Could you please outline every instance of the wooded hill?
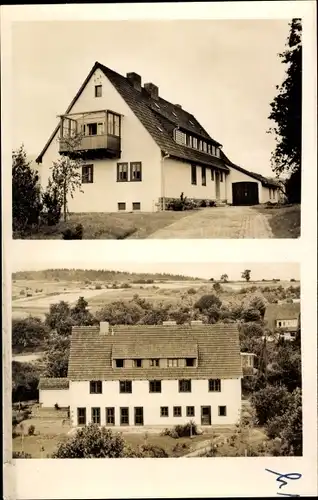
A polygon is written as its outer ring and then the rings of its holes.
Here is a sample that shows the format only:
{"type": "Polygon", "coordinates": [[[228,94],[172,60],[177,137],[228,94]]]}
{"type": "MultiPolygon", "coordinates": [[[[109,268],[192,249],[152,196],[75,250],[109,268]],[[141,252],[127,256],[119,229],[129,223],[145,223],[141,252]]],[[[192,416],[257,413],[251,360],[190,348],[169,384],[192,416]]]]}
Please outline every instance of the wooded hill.
{"type": "Polygon", "coordinates": [[[46,269],[48,270],[32,271],[21,271],[12,274],[12,280],[58,281],[78,281],[82,282],[87,281],[130,281],[130,282],[143,280],[160,281],[168,281],[172,280],[177,281],[195,281],[200,279],[181,275],[177,275],[165,273],[134,273],[110,270],[74,269],[46,269]]]}

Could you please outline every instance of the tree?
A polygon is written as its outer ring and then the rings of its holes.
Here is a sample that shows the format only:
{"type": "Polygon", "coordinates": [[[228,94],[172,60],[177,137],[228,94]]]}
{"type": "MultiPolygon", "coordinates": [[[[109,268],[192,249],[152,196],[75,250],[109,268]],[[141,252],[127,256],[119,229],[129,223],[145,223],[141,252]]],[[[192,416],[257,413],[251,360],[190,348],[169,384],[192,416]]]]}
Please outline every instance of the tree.
{"type": "Polygon", "coordinates": [[[252,322],[259,321],[260,319],[260,313],[258,309],[255,309],[249,308],[242,311],[242,319],[247,322],[252,322]]]}
{"type": "Polygon", "coordinates": [[[245,269],[247,270],[245,270],[241,273],[241,277],[247,281],[248,283],[250,280],[251,270],[245,269]]]}
{"type": "Polygon", "coordinates": [[[98,322],[90,312],[88,308],[88,302],[83,298],[85,297],[79,297],[79,298],[74,307],[70,310],[70,314],[73,321],[74,325],[85,326],[93,325],[94,324],[98,322]]]}
{"type": "Polygon", "coordinates": [[[56,196],[62,200],[63,214],[64,221],[68,220],[67,219],[69,197],[73,198],[77,189],[81,191],[82,179],[81,169],[82,165],[82,160],[79,158],[72,159],[68,156],[62,156],[61,158],[54,162],[51,168],[52,172],[52,177],[50,180],[52,188],[56,190],[56,196]]]}
{"type": "Polygon", "coordinates": [[[63,203],[63,197],[61,191],[57,185],[53,182],[51,178],[49,178],[47,186],[45,191],[42,196],[43,204],[43,211],[46,216],[47,220],[47,224],[50,226],[57,224],[60,220],[63,203]]]}
{"type": "Polygon", "coordinates": [[[217,308],[218,309],[222,306],[222,302],[216,295],[212,294],[207,294],[200,297],[200,299],[195,303],[194,307],[199,309],[201,311],[199,312],[204,312],[209,309],[213,306],[217,308]]]}
{"type": "Polygon", "coordinates": [[[221,281],[225,283],[228,281],[228,275],[226,274],[222,274],[220,278],[220,282],[221,281]]]}
{"type": "Polygon", "coordinates": [[[52,456],[55,458],[122,458],[133,455],[132,454],[121,434],[113,434],[112,431],[104,427],[100,427],[95,424],[90,424],[78,430],[74,435],[70,437],[64,442],[60,443],[56,451],[52,456]]]}
{"type": "Polygon", "coordinates": [[[13,352],[21,352],[22,350],[34,348],[42,346],[47,338],[48,334],[48,330],[44,323],[39,318],[30,316],[24,319],[12,319],[12,348],[13,352]]]}
{"type": "Polygon", "coordinates": [[[289,406],[291,400],[291,396],[286,387],[282,385],[281,386],[267,385],[267,386],[254,393],[251,398],[252,405],[255,409],[257,418],[259,425],[263,425],[267,423],[270,419],[274,417],[283,415],[286,411],[289,406]]]}
{"type": "MultiPolygon", "coordinates": [[[[302,28],[301,19],[293,19],[289,25],[290,29],[285,51],[279,55],[286,68],[286,74],[285,79],[281,85],[276,87],[278,93],[270,105],[271,109],[269,119],[275,122],[275,126],[271,128],[267,131],[275,136],[276,146],[271,159],[273,171],[277,174],[284,173],[294,173],[298,171],[300,181],[301,170],[302,110],[302,51],[301,36],[302,28]]],[[[297,192],[300,201],[300,183],[294,185],[294,196],[297,192]]]]}
{"type": "Polygon", "coordinates": [[[12,361],[12,401],[15,402],[30,400],[38,398],[38,388],[37,390],[39,379],[39,370],[36,366],[31,363],[21,363],[16,361],[12,361]]]}
{"type": "Polygon", "coordinates": [[[24,231],[28,227],[38,223],[42,207],[38,173],[30,167],[31,163],[27,161],[26,153],[23,145],[12,153],[12,208],[13,230],[24,231]]]}
{"type": "Polygon", "coordinates": [[[56,330],[57,333],[61,335],[68,335],[71,333],[71,329],[74,324],[74,322],[71,316],[71,309],[69,304],[63,300],[58,303],[50,305],[49,313],[46,314],[45,324],[52,330],[56,330]]]}
{"type": "Polygon", "coordinates": [[[58,334],[52,334],[49,343],[48,349],[46,353],[45,360],[46,369],[45,370],[45,376],[47,377],[62,378],[67,377],[68,370],[68,366],[70,347],[70,336],[62,336],[58,334]]]}

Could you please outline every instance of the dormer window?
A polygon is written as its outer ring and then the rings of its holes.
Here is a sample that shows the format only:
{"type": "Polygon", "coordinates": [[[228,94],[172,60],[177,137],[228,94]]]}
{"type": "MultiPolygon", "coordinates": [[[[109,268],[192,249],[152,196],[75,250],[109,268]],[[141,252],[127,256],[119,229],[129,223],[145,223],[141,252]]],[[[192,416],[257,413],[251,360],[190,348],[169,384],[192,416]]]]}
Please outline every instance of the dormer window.
{"type": "Polygon", "coordinates": [[[176,117],[177,117],[177,115],[173,110],[172,114],[176,117]]]}
{"type": "Polygon", "coordinates": [[[157,108],[160,109],[160,106],[156,103],[154,103],[157,108]]]}
{"type": "Polygon", "coordinates": [[[116,368],[123,368],[124,366],[124,360],[122,359],[117,359],[116,358],[115,363],[116,368]]]}
{"type": "Polygon", "coordinates": [[[136,368],[141,368],[142,366],[142,360],[140,359],[137,359],[133,360],[133,366],[136,368]]]}
{"type": "Polygon", "coordinates": [[[196,363],[196,359],[194,358],[186,358],[186,367],[194,367],[196,363]]]}
{"type": "Polygon", "coordinates": [[[150,367],[159,367],[159,359],[150,359],[150,367]]]}

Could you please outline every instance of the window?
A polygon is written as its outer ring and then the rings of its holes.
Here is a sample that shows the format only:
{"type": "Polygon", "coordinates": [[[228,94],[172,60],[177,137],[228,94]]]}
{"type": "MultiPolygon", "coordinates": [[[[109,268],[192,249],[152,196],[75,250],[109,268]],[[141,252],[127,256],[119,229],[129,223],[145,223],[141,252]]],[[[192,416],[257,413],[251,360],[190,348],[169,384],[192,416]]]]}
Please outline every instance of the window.
{"type": "Polygon", "coordinates": [[[157,108],[160,109],[160,106],[156,103],[154,103],[157,108]]]}
{"type": "Polygon", "coordinates": [[[182,415],[182,410],[181,406],[177,406],[173,407],[173,416],[176,417],[181,417],[182,415]]]}
{"type": "Polygon", "coordinates": [[[90,381],[90,394],[102,394],[102,381],[90,381]]]}
{"type": "Polygon", "coordinates": [[[135,425],[144,425],[143,408],[144,407],[136,407],[134,408],[135,418],[135,425]]]}
{"type": "Polygon", "coordinates": [[[140,359],[137,359],[133,360],[133,366],[136,368],[141,368],[142,366],[142,360],[140,359]]]}
{"type": "Polygon", "coordinates": [[[223,182],[223,172],[220,172],[220,182],[223,182]]]}
{"type": "Polygon", "coordinates": [[[214,145],[213,144],[211,148],[212,152],[212,155],[215,155],[216,153],[216,149],[214,145]]]}
{"type": "Polygon", "coordinates": [[[192,147],[193,142],[192,141],[192,137],[191,135],[187,135],[186,138],[186,144],[188,147],[192,147]]]}
{"type": "Polygon", "coordinates": [[[121,211],[125,211],[126,209],[126,203],[124,202],[118,202],[118,210],[121,211]]]}
{"type": "Polygon", "coordinates": [[[195,358],[186,358],[186,367],[194,367],[195,365],[195,360],[196,362],[195,358]]]}
{"type": "Polygon", "coordinates": [[[129,408],[127,407],[121,407],[120,410],[120,425],[129,425],[129,408]]]}
{"type": "Polygon", "coordinates": [[[215,169],[211,168],[211,180],[214,181],[214,170],[215,169]]]}
{"type": "Polygon", "coordinates": [[[92,423],[100,425],[101,420],[100,419],[100,408],[96,407],[95,409],[94,406],[91,410],[92,416],[92,423]]]}
{"type": "Polygon", "coordinates": [[[198,141],[196,137],[193,137],[193,148],[197,149],[198,145],[198,141]]]}
{"type": "Polygon", "coordinates": [[[98,123],[97,132],[98,135],[104,135],[104,123],[98,123]]]}
{"type": "Polygon", "coordinates": [[[82,183],[93,183],[93,165],[84,165],[82,168],[82,183]]]}
{"type": "Polygon", "coordinates": [[[95,97],[102,97],[102,85],[95,85],[95,97]]]}
{"type": "Polygon", "coordinates": [[[140,202],[134,202],[133,201],[132,206],[133,211],[138,210],[142,209],[141,208],[141,206],[140,202]]]}
{"type": "Polygon", "coordinates": [[[189,417],[194,417],[195,415],[195,407],[193,406],[187,406],[186,409],[186,416],[189,417]]]}
{"type": "Polygon", "coordinates": [[[159,380],[150,380],[149,383],[149,392],[152,393],[161,393],[161,381],[159,380]]]}
{"type": "Polygon", "coordinates": [[[220,149],[218,148],[216,148],[216,156],[219,157],[220,157],[220,149]]]}
{"type": "Polygon", "coordinates": [[[120,381],[119,383],[120,389],[120,393],[132,393],[132,382],[130,381],[120,381]]]}
{"type": "Polygon", "coordinates": [[[206,152],[207,152],[207,144],[204,140],[203,142],[203,151],[206,152]]]}
{"type": "Polygon", "coordinates": [[[167,360],[168,367],[178,367],[178,359],[174,358],[170,359],[167,360]]]}
{"type": "Polygon", "coordinates": [[[159,359],[151,359],[150,362],[150,366],[153,367],[159,367],[159,359]]]}
{"type": "Polygon", "coordinates": [[[226,416],[226,406],[219,406],[218,409],[218,415],[221,416],[226,416]]]}
{"type": "Polygon", "coordinates": [[[191,165],[191,183],[192,185],[196,185],[197,183],[197,170],[196,165],[191,165]]]}
{"type": "Polygon", "coordinates": [[[200,140],[198,140],[198,149],[201,150],[202,150],[202,141],[200,140]]]}
{"type": "Polygon", "coordinates": [[[142,179],[142,167],[141,162],[131,162],[130,165],[130,181],[141,181],[142,179]]]}
{"type": "Polygon", "coordinates": [[[119,137],[120,135],[120,116],[111,112],[107,112],[107,130],[108,134],[114,136],[119,137]]]}
{"type": "Polygon", "coordinates": [[[206,167],[203,167],[202,165],[201,169],[202,177],[202,185],[205,186],[206,186],[206,167]]]}
{"type": "Polygon", "coordinates": [[[282,326],[282,322],[280,321],[278,321],[278,326],[281,327],[282,326]]]}
{"type": "Polygon", "coordinates": [[[123,182],[128,181],[128,163],[117,163],[117,182],[123,182]]]}
{"type": "Polygon", "coordinates": [[[207,147],[207,151],[210,155],[211,153],[211,146],[209,143],[207,147]]]}
{"type": "Polygon", "coordinates": [[[110,407],[106,408],[106,425],[115,425],[115,408],[113,407],[110,407]]]}
{"type": "Polygon", "coordinates": [[[165,407],[160,407],[160,416],[163,417],[168,417],[169,415],[169,408],[164,406],[165,407]]]}
{"type": "Polygon", "coordinates": [[[271,200],[272,196],[272,191],[270,187],[269,189],[269,197],[271,200]]]}
{"type": "Polygon", "coordinates": [[[115,362],[116,368],[123,368],[124,366],[124,360],[122,359],[116,359],[115,362]]]}
{"type": "Polygon", "coordinates": [[[191,392],[191,380],[179,380],[179,392],[191,392]]]}
{"type": "Polygon", "coordinates": [[[219,379],[210,379],[209,382],[209,392],[221,392],[221,380],[219,379]]]}
{"type": "Polygon", "coordinates": [[[87,124],[88,135],[91,136],[93,135],[97,135],[97,123],[89,123],[91,124],[87,124]]]}
{"type": "Polygon", "coordinates": [[[77,408],[77,421],[78,425],[82,425],[85,426],[86,424],[86,408],[77,408]]]}

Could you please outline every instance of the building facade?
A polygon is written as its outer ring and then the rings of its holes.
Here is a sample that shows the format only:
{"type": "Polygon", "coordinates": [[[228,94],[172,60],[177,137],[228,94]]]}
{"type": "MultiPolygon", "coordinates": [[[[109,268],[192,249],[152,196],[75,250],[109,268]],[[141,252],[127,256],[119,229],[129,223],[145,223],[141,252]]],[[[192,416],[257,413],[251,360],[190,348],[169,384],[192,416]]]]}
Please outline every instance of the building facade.
{"type": "Polygon", "coordinates": [[[293,303],[275,304],[268,304],[265,311],[264,320],[267,326],[272,332],[277,334],[282,337],[286,340],[294,340],[296,336],[297,332],[300,327],[300,302],[294,302],[293,303]]]}
{"type": "Polygon", "coordinates": [[[241,406],[241,385],[242,371],[238,331],[236,325],[175,325],[170,323],[166,325],[150,326],[146,325],[109,327],[108,323],[101,323],[99,327],[73,327],[68,372],[68,398],[70,410],[71,426],[76,427],[93,423],[109,426],[145,426],[162,427],[183,424],[192,420],[202,426],[219,425],[233,425],[239,421],[241,406]]]}
{"type": "Polygon", "coordinates": [[[136,211],[153,212],[166,207],[169,200],[179,198],[182,193],[190,199],[220,202],[238,205],[244,205],[278,201],[278,190],[275,182],[248,171],[232,163],[223,152],[222,145],[207,133],[191,113],[186,112],[179,104],[172,104],[160,97],[158,87],[151,83],[142,84],[141,77],[135,73],[128,73],[125,77],[96,62],[91,71],[66,111],[60,118],[60,122],[37,158],[41,185],[45,188],[51,173],[50,166],[63,155],[74,156],[80,154],[82,159],[82,187],[69,202],[69,211],[74,212],[99,212],[136,211]]]}

